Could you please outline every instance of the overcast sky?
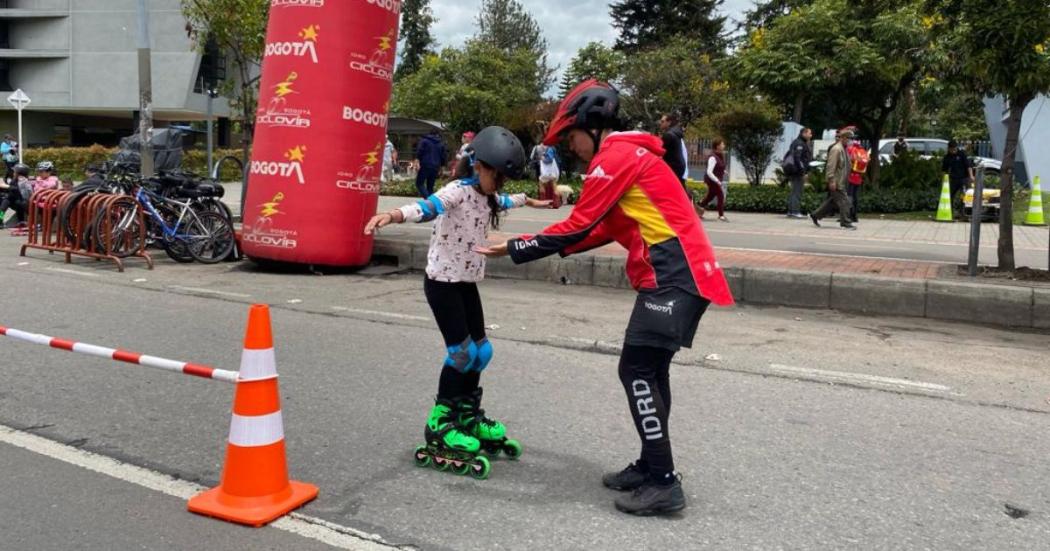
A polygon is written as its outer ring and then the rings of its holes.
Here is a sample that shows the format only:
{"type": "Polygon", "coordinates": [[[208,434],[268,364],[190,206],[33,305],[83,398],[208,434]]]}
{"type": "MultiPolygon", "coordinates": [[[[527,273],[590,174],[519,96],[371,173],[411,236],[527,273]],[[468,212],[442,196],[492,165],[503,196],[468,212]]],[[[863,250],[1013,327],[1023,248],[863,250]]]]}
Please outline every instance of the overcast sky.
{"type": "MultiPolygon", "coordinates": [[[[594,40],[602,41],[610,45],[615,42],[616,32],[612,26],[608,6],[611,0],[520,0],[538,21],[550,45],[551,63],[564,69],[579,48],[594,40]]],[[[458,46],[475,33],[474,22],[481,0],[432,0],[431,4],[438,21],[434,26],[433,32],[440,46],[458,46]]],[[[751,0],[724,0],[723,11],[732,19],[738,19],[745,9],[752,5],[751,0]]]]}

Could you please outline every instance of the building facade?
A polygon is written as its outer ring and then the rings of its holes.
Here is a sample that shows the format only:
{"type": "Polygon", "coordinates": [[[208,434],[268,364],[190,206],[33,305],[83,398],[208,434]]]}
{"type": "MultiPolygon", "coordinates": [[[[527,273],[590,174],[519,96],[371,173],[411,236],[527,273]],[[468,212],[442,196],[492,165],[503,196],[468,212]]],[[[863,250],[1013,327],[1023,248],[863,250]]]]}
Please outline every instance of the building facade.
{"type": "MultiPolygon", "coordinates": [[[[1016,156],[1017,165],[1015,171],[1017,182],[1030,183],[1035,176],[1040,176],[1042,180],[1050,182],[1050,98],[1044,95],[1038,97],[1027,106],[1022,117],[1018,149],[1016,156]]],[[[994,152],[997,158],[1002,159],[1005,147],[1009,111],[1007,101],[1001,96],[984,99],[985,115],[994,152]]]]}
{"type": "MultiPolygon", "coordinates": [[[[24,113],[24,141],[30,146],[112,144],[134,130],[138,109],[137,0],[0,0],[0,95],[5,99],[13,90],[21,88],[33,101],[24,113]]],[[[207,111],[206,79],[224,77],[224,61],[216,51],[202,56],[188,36],[186,22],[180,13],[180,0],[148,0],[152,55],[152,77],[154,116],[157,126],[204,119],[207,111]]],[[[4,100],[0,106],[0,133],[17,132],[15,110],[4,100]]],[[[230,111],[226,100],[216,99],[213,106],[217,118],[224,123],[230,111]]]]}

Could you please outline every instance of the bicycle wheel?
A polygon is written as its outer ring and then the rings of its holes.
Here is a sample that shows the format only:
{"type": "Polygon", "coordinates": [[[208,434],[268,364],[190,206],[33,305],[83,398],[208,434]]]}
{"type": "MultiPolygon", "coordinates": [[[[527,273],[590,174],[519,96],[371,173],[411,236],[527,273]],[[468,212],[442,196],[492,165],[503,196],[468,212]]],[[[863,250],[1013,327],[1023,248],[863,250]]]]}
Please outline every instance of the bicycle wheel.
{"type": "Polygon", "coordinates": [[[179,221],[179,213],[166,204],[155,204],[154,208],[163,220],[163,224],[159,221],[152,217],[148,218],[148,229],[152,242],[162,248],[169,258],[179,263],[190,263],[194,261],[194,257],[190,253],[188,245],[185,239],[187,225],[191,222],[184,220],[180,226],[176,227],[179,221]],[[164,230],[174,228],[176,235],[168,235],[164,230]]]}
{"type": "Polygon", "coordinates": [[[189,252],[197,261],[207,264],[214,264],[224,261],[233,251],[235,244],[235,239],[232,225],[226,217],[214,211],[197,213],[197,218],[191,226],[192,229],[199,229],[201,233],[192,233],[189,239],[189,252]]]}
{"type": "Polygon", "coordinates": [[[121,258],[129,257],[139,252],[143,244],[143,238],[141,222],[139,215],[139,206],[133,199],[117,201],[110,209],[100,211],[93,222],[93,229],[95,241],[100,252],[121,258]]]}

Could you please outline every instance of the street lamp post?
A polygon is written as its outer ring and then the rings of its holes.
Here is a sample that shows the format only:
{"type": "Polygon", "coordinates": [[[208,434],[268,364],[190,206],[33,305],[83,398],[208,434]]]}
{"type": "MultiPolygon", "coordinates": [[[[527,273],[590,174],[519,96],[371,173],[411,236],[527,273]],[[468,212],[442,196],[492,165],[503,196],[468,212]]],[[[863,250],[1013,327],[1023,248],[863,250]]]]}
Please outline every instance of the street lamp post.
{"type": "Polygon", "coordinates": [[[214,149],[214,109],[213,105],[214,101],[218,96],[218,92],[215,88],[214,84],[209,83],[206,90],[207,100],[207,175],[211,175],[214,169],[213,157],[214,149]]]}
{"type": "Polygon", "coordinates": [[[138,67],[140,106],[139,117],[139,131],[141,142],[140,156],[141,160],[141,174],[144,179],[153,176],[154,164],[152,145],[153,116],[152,111],[151,54],[150,48],[149,15],[145,0],[138,0],[137,6],[138,18],[138,67]]]}

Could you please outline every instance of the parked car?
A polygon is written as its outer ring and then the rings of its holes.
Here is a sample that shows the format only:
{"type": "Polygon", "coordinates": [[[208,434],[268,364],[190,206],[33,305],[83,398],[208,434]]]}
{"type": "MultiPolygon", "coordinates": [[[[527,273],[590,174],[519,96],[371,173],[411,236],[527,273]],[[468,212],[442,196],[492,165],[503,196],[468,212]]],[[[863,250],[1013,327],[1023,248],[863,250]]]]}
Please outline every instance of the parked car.
{"type": "MultiPolygon", "coordinates": [[[[983,190],[982,197],[982,221],[995,220],[999,220],[1001,190],[993,187],[987,187],[983,190]]],[[[963,198],[963,214],[966,219],[971,219],[973,211],[973,207],[975,192],[975,187],[972,186],[967,189],[963,198]]]]}
{"type": "MultiPolygon", "coordinates": [[[[910,151],[918,153],[923,159],[942,158],[948,151],[948,141],[934,138],[905,138],[910,151]]],[[[975,169],[983,167],[987,175],[998,175],[1001,171],[1001,161],[979,156],[971,156],[975,169]]],[[[892,163],[893,153],[897,139],[885,139],[879,141],[879,159],[884,164],[892,163]]]]}

